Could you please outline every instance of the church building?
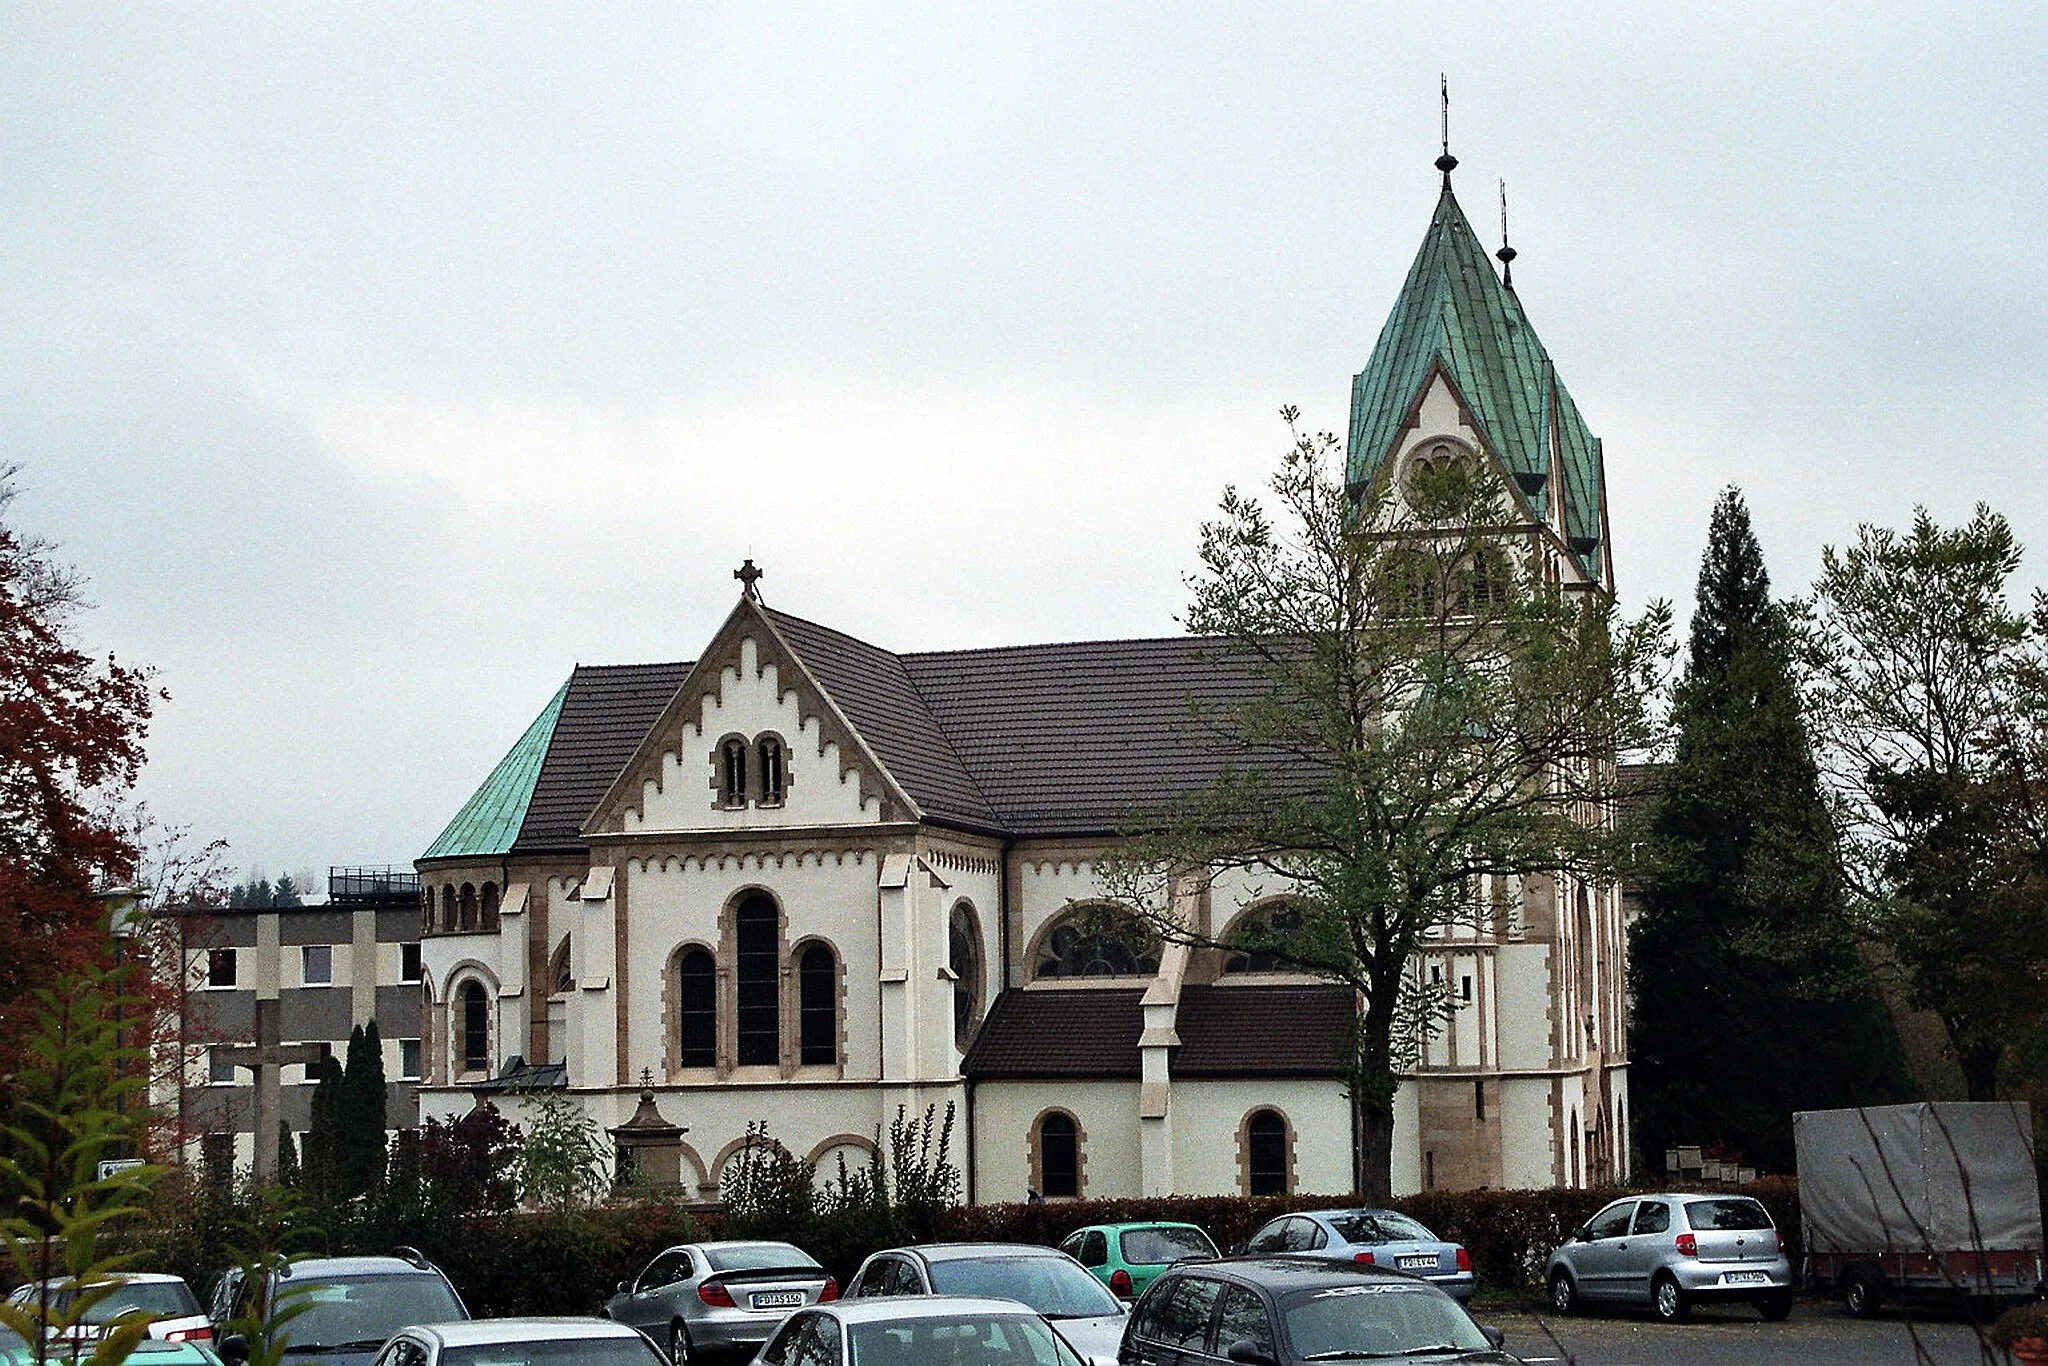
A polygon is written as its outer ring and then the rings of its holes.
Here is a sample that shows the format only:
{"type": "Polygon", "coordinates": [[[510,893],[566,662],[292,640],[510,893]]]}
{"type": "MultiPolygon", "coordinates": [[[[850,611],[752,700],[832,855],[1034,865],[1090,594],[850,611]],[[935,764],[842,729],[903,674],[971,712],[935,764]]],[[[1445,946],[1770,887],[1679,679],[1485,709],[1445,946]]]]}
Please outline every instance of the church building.
{"type": "MultiPolygon", "coordinates": [[[[749,560],[739,601],[692,661],[577,667],[416,865],[422,881],[423,1115],[446,1116],[514,1087],[561,1087],[604,1127],[623,1126],[648,1090],[666,1121],[685,1128],[680,1180],[692,1196],[713,1200],[751,1121],[800,1157],[862,1161],[900,1108],[956,1107],[955,1148],[971,1200],[1350,1190],[1353,1140],[1343,1069],[1355,1001],[1348,989],[1280,970],[1266,957],[1162,942],[1107,918],[1095,861],[1132,817],[1212,780],[1225,759],[1187,710],[1262,687],[1250,671],[1191,636],[902,654],[765,604],[749,560]]],[[[1481,889],[1518,914],[1440,934],[1416,968],[1447,985],[1456,1010],[1397,1094],[1394,1188],[1585,1186],[1627,1175],[1624,926],[1616,888],[1531,876],[1481,889]]],[[[1502,273],[1496,270],[1451,192],[1448,153],[1440,198],[1398,299],[1352,392],[1348,478],[1356,489],[1446,456],[1482,462],[1526,515],[1537,571],[1568,591],[1613,592],[1601,452],[1502,273]]],[[[1182,912],[1212,936],[1273,908],[1272,891],[1231,875],[1188,895],[1182,912]]]]}

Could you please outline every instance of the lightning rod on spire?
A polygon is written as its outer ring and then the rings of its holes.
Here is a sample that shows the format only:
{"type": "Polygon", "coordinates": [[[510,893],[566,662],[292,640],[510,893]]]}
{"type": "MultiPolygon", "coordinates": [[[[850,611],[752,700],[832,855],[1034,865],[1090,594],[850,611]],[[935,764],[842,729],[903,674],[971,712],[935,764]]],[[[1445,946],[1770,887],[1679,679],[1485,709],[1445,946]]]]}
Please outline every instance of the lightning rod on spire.
{"type": "Polygon", "coordinates": [[[1499,182],[1501,225],[1501,246],[1495,254],[1503,265],[1503,283],[1508,289],[1513,289],[1511,267],[1518,254],[1509,243],[1507,198],[1504,179],[1499,182]]]}
{"type": "Polygon", "coordinates": [[[1449,109],[1447,75],[1440,72],[1441,125],[1442,131],[1442,153],[1435,163],[1436,168],[1442,173],[1444,191],[1450,190],[1450,173],[1458,164],[1458,160],[1450,154],[1448,132],[1448,113],[1449,109]]]}

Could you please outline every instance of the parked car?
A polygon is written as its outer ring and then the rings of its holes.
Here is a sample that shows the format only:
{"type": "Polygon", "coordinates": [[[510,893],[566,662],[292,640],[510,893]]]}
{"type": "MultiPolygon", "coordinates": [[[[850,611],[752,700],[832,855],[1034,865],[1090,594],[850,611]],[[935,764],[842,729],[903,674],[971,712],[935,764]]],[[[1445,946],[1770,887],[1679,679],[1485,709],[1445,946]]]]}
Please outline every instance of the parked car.
{"type": "Polygon", "coordinates": [[[374,1366],[664,1366],[660,1353],[640,1331],[606,1319],[587,1317],[556,1317],[462,1321],[406,1327],[387,1342],[377,1357],[374,1366]]]}
{"type": "Polygon", "coordinates": [[[1219,1253],[1206,1232],[1192,1224],[1163,1222],[1092,1225],[1073,1232],[1060,1247],[1123,1299],[1136,1299],[1167,1265],[1191,1258],[1213,1258],[1219,1253]]]}
{"type": "Polygon", "coordinates": [[[441,1271],[415,1250],[401,1249],[397,1255],[303,1258],[249,1278],[239,1267],[225,1272],[214,1293],[212,1313],[219,1356],[230,1362],[247,1361],[248,1342],[228,1325],[237,1320],[267,1322],[287,1308],[296,1311],[278,1324],[277,1335],[293,1358],[315,1358],[304,1366],[368,1366],[377,1350],[396,1332],[414,1324],[451,1322],[471,1317],[453,1286],[441,1271]]]}
{"type": "MultiPolygon", "coordinates": [[[[68,1336],[82,1342],[97,1340],[108,1323],[133,1315],[150,1316],[149,1337],[166,1341],[211,1340],[212,1326],[191,1289],[181,1277],[167,1274],[130,1272],[117,1274],[115,1287],[85,1309],[79,1325],[68,1336]]],[[[10,1304],[33,1311],[49,1295],[49,1310],[53,1315],[66,1314],[78,1292],[70,1278],[31,1283],[18,1287],[7,1297],[10,1304]]]]}
{"type": "Polygon", "coordinates": [[[730,1240],[677,1245],[656,1255],[633,1282],[623,1283],[603,1307],[604,1316],[637,1329],[665,1348],[674,1366],[682,1366],[694,1356],[744,1352],[751,1355],[793,1310],[838,1298],[838,1283],[807,1253],[784,1242],[730,1240]]]}
{"type": "Polygon", "coordinates": [[[152,1338],[139,1343],[127,1358],[127,1366],[223,1366],[222,1360],[207,1341],[195,1339],[175,1341],[152,1338]]]}
{"type": "Polygon", "coordinates": [[[866,1299],[930,1295],[954,1295],[1007,1300],[1024,1305],[1052,1323],[1068,1343],[1093,1366],[1113,1366],[1124,1327],[1124,1305],[1067,1253],[1047,1247],[1001,1244],[933,1244],[887,1250],[870,1255],[856,1274],[848,1291],[849,1298],[866,1299]]]}
{"type": "Polygon", "coordinates": [[[1384,1267],[1307,1255],[1288,1255],[1187,1264],[1164,1271],[1132,1310],[1120,1350],[1122,1366],[1194,1366],[1223,1359],[1246,1366],[1297,1366],[1301,1363],[1366,1359],[1396,1363],[1514,1363],[1499,1330],[1479,1325],[1459,1301],[1420,1277],[1384,1267]]]}
{"type": "Polygon", "coordinates": [[[1044,1318],[1014,1301],[981,1297],[924,1296],[844,1300],[798,1312],[782,1325],[754,1359],[754,1366],[1084,1366],[1079,1354],[1044,1318]]]}
{"type": "Polygon", "coordinates": [[[1462,1302],[1470,1298],[1476,1285],[1471,1257],[1464,1245],[1442,1240],[1420,1223],[1398,1212],[1381,1209],[1335,1209],[1288,1214],[1269,1221],[1243,1246],[1246,1254],[1298,1254],[1335,1259],[1347,1259],[1361,1265],[1389,1267],[1419,1276],[1462,1302]]]}
{"type": "Polygon", "coordinates": [[[1782,1237],[1764,1207],[1752,1197],[1697,1191],[1623,1198],[1606,1205],[1548,1258],[1546,1273],[1553,1308],[1565,1315],[1593,1302],[1645,1305],[1664,1321],[1682,1321],[1694,1303],[1744,1301],[1755,1304],[1766,1319],[1778,1322],[1790,1314],[1795,1288],[1782,1237]]]}

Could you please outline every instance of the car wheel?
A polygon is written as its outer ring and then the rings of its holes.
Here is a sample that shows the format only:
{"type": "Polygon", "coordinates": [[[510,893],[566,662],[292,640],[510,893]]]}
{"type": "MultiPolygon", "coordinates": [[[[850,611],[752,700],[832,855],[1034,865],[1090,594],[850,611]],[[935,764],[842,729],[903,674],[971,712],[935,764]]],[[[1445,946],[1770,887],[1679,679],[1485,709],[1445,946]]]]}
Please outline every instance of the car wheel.
{"type": "Polygon", "coordinates": [[[1567,1271],[1559,1270],[1553,1274],[1550,1283],[1550,1298],[1552,1306],[1557,1314],[1567,1316],[1577,1314],[1580,1306],[1575,1284],[1567,1271]]]}
{"type": "Polygon", "coordinates": [[[679,1320],[671,1324],[668,1341],[668,1353],[672,1366],[689,1366],[691,1347],[687,1329],[679,1320]]]}
{"type": "Polygon", "coordinates": [[[1789,1317],[1793,1304],[1793,1295],[1789,1291],[1771,1294],[1758,1301],[1758,1309],[1764,1320],[1771,1322],[1781,1322],[1789,1317]]]}
{"type": "Polygon", "coordinates": [[[1880,1294],[1877,1286],[1864,1272],[1852,1272],[1842,1283],[1842,1295],[1845,1308],[1853,1316],[1859,1318],[1871,1318],[1876,1316],[1880,1301],[1880,1294]]]}
{"type": "Polygon", "coordinates": [[[1652,1287],[1652,1307],[1658,1319],[1670,1323],[1682,1322],[1687,1316],[1690,1308],[1688,1299],[1676,1280],[1667,1274],[1657,1278],[1652,1287]]]}

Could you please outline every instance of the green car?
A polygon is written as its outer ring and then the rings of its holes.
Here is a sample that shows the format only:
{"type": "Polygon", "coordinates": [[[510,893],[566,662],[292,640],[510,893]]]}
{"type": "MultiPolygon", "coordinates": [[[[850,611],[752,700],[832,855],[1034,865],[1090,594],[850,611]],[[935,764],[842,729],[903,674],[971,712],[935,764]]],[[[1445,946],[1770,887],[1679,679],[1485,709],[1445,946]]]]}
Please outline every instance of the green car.
{"type": "Polygon", "coordinates": [[[1061,1249],[1075,1258],[1115,1294],[1133,1300],[1169,1265],[1186,1260],[1219,1256],[1214,1243],[1201,1228],[1187,1223],[1142,1222],[1086,1226],[1074,1232],[1061,1244],[1061,1249]]]}

